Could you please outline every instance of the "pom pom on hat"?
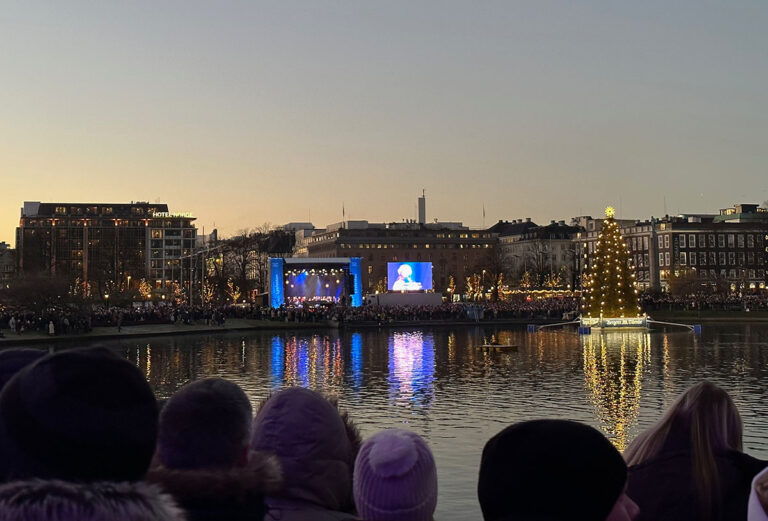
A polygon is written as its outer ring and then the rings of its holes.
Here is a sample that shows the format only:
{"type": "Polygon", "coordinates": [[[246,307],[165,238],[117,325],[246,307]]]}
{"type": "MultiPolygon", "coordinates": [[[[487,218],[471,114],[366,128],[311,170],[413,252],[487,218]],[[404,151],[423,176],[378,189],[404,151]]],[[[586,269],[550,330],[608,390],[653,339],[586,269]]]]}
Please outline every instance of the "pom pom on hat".
{"type": "Polygon", "coordinates": [[[424,440],[414,433],[403,430],[392,429],[379,432],[370,438],[363,444],[356,460],[354,480],[354,490],[355,502],[360,516],[368,521],[431,521],[437,503],[437,479],[435,463],[431,452],[424,440]]]}

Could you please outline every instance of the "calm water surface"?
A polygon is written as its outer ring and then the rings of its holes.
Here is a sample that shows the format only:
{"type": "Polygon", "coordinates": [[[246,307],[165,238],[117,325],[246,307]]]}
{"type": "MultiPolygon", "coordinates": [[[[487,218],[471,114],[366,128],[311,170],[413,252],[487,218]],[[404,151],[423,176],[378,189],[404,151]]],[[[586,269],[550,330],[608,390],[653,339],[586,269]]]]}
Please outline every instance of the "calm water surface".
{"type": "Polygon", "coordinates": [[[367,330],[343,332],[307,331],[151,338],[107,343],[142,369],[159,397],[167,397],[189,380],[216,374],[241,384],[255,404],[273,390],[294,384],[336,394],[367,436],[384,427],[404,427],[425,436],[435,453],[439,476],[438,520],[481,519],[476,499],[476,476],[484,441],[510,423],[537,418],[561,418],[581,421],[599,428],[621,450],[643,429],[656,420],[682,390],[702,379],[709,379],[728,389],[739,407],[745,422],[745,451],[768,460],[768,406],[765,384],[768,373],[768,325],[734,325],[706,325],[700,337],[684,331],[662,330],[649,333],[607,333],[580,337],[571,330],[529,334],[521,329],[465,328],[416,328],[408,330],[367,330]],[[484,352],[476,347],[493,335],[501,342],[519,345],[517,352],[484,352]]]}

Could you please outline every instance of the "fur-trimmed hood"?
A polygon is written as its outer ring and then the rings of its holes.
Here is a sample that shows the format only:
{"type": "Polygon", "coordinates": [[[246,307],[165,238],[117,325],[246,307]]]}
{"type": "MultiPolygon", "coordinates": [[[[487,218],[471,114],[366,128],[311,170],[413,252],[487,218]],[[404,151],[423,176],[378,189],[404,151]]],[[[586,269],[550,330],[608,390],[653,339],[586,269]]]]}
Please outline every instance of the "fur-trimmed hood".
{"type": "Polygon", "coordinates": [[[171,496],[161,491],[160,487],[144,482],[110,482],[74,483],[55,480],[42,480],[37,479],[7,483],[0,486],[0,521],[184,521],[186,517],[171,496]]]}
{"type": "Polygon", "coordinates": [[[147,475],[147,481],[161,485],[164,490],[171,494],[180,501],[187,499],[211,499],[237,502],[253,496],[261,497],[278,490],[283,483],[279,464],[275,456],[252,453],[248,465],[244,467],[224,469],[170,469],[160,466],[151,469],[147,475]]]}

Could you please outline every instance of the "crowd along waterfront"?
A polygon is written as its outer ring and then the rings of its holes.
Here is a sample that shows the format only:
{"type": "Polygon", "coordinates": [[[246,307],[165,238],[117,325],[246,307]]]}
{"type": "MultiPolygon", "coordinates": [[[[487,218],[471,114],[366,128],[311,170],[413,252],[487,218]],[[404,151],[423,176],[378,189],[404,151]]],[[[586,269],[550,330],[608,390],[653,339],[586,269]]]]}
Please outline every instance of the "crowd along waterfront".
{"type": "MultiPolygon", "coordinates": [[[[680,392],[701,379],[713,380],[732,394],[745,422],[745,452],[768,460],[768,402],[764,382],[768,374],[768,324],[707,325],[700,336],[681,330],[615,332],[580,336],[572,329],[533,333],[524,330],[470,327],[361,330],[338,333],[307,330],[115,340],[100,344],[113,348],[141,368],[160,398],[167,397],[188,380],[213,375],[225,377],[243,386],[255,405],[275,389],[296,384],[338,395],[366,436],[386,427],[405,427],[426,437],[435,454],[439,477],[439,499],[436,520],[480,519],[476,496],[476,481],[482,447],[487,439],[510,423],[537,418],[563,418],[585,422],[598,428],[621,450],[643,428],[656,421],[680,392]],[[490,350],[477,347],[492,341],[518,346],[517,350],[490,350]]],[[[61,344],[51,345],[51,349],[66,349],[61,344]]]]}

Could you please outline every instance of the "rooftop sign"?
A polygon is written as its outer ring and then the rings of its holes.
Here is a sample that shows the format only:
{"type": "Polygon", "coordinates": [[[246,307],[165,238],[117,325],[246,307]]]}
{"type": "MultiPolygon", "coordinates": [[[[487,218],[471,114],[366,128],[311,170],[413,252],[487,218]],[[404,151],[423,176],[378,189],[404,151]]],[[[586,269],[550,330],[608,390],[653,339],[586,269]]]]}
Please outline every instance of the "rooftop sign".
{"type": "Polygon", "coordinates": [[[193,218],[192,212],[156,212],[151,216],[154,218],[193,218]]]}

